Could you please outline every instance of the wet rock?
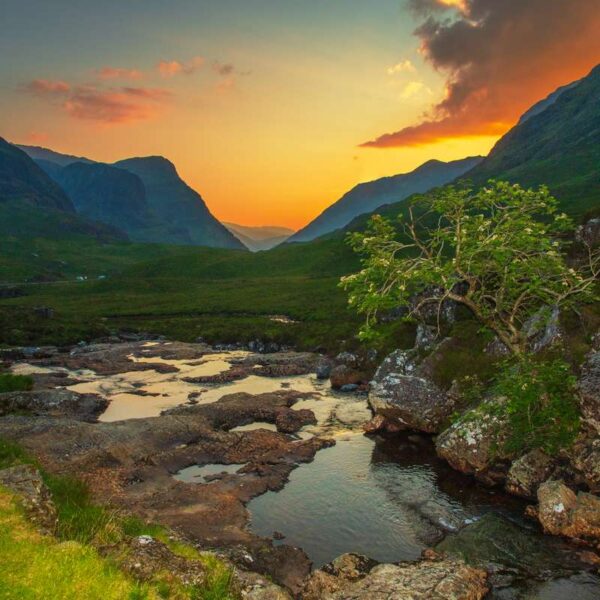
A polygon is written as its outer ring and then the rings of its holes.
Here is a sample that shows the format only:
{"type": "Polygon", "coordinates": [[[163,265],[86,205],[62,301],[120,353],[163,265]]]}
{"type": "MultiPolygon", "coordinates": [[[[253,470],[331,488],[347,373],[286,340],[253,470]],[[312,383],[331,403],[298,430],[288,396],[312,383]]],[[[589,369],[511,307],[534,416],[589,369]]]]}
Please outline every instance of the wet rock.
{"type": "Polygon", "coordinates": [[[453,410],[453,403],[447,394],[434,383],[429,376],[427,367],[424,363],[418,364],[414,351],[398,350],[387,356],[377,371],[371,384],[369,403],[374,412],[406,429],[413,429],[431,433],[436,433],[453,410]]]}
{"type": "Polygon", "coordinates": [[[275,414],[275,424],[279,432],[286,433],[295,433],[305,426],[317,423],[316,417],[312,411],[307,409],[291,410],[283,409],[275,414]]]}
{"type": "Polygon", "coordinates": [[[600,497],[581,491],[576,494],[560,481],[547,481],[538,488],[538,499],[539,505],[536,514],[545,532],[552,534],[580,540],[588,543],[600,549],[600,497]]]}
{"type": "Polygon", "coordinates": [[[354,392],[358,390],[360,386],[357,384],[345,384],[339,388],[341,392],[349,393],[354,392]]]}
{"type": "Polygon", "coordinates": [[[373,434],[381,432],[393,433],[397,433],[405,429],[393,420],[389,420],[381,414],[378,414],[362,426],[366,434],[373,434]]]}
{"type": "Polygon", "coordinates": [[[556,461],[538,448],[526,454],[513,462],[509,470],[506,482],[506,488],[508,492],[526,498],[535,499],[538,487],[550,476],[556,465],[556,461]]]}
{"type": "Polygon", "coordinates": [[[439,435],[436,441],[436,450],[439,456],[447,461],[454,468],[464,473],[473,475],[481,481],[488,484],[496,484],[504,481],[510,462],[515,457],[503,451],[504,441],[507,434],[508,422],[502,411],[495,410],[498,403],[503,403],[504,399],[494,398],[486,400],[478,407],[464,414],[453,424],[439,435]]]}
{"type": "Polygon", "coordinates": [[[95,394],[81,394],[65,389],[54,389],[48,390],[10,392],[0,394],[0,417],[13,413],[25,413],[35,415],[46,415],[58,417],[69,417],[79,420],[91,422],[96,421],[98,416],[108,408],[109,401],[95,394]]]}
{"type": "Polygon", "coordinates": [[[551,307],[542,307],[523,324],[523,332],[527,339],[527,342],[530,352],[537,353],[558,343],[562,340],[563,334],[559,320],[560,314],[558,306],[551,307]]]}
{"type": "Polygon", "coordinates": [[[329,360],[325,359],[320,359],[316,367],[316,375],[319,380],[324,380],[329,378],[331,373],[332,368],[332,364],[329,360]]]}
{"type": "Polygon", "coordinates": [[[343,364],[337,366],[332,369],[330,375],[331,387],[334,389],[340,389],[346,385],[359,385],[367,382],[368,378],[366,374],[349,366],[343,364]]]}
{"type": "Polygon", "coordinates": [[[549,539],[541,534],[518,525],[496,513],[489,513],[463,528],[459,532],[449,535],[436,546],[436,550],[452,557],[459,558],[474,566],[485,569],[491,574],[491,583],[502,586],[519,580],[524,581],[532,578],[539,579],[568,575],[585,567],[573,552],[569,553],[558,540],[549,539]]]}
{"type": "Polygon", "coordinates": [[[17,465],[0,471],[0,486],[7,488],[18,496],[29,519],[34,522],[43,533],[52,534],[55,530],[57,522],[57,512],[49,491],[44,482],[38,469],[30,465],[17,465]]]}
{"type": "Polygon", "coordinates": [[[384,564],[376,566],[367,574],[356,580],[348,580],[343,577],[336,577],[323,571],[317,571],[312,575],[302,596],[303,600],[387,600],[392,599],[405,600],[481,600],[488,591],[486,583],[487,575],[484,571],[470,567],[459,561],[442,559],[443,560],[425,560],[415,563],[403,563],[398,565],[384,564]]]}

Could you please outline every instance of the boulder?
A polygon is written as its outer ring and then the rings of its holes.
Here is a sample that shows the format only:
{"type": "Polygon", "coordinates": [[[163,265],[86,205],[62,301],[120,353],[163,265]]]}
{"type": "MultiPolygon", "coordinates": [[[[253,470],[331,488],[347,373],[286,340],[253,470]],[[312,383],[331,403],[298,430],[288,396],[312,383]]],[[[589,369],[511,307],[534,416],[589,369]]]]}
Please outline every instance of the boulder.
{"type": "Polygon", "coordinates": [[[550,476],[556,465],[556,461],[545,453],[539,448],[529,452],[512,463],[507,476],[506,484],[506,488],[509,493],[526,498],[535,499],[538,487],[550,476]]]}
{"type": "Polygon", "coordinates": [[[396,350],[385,358],[373,378],[369,395],[369,404],[375,413],[404,429],[412,429],[432,433],[438,432],[453,410],[454,404],[447,393],[440,388],[430,377],[426,361],[419,363],[415,351],[396,350]]]}
{"type": "Polygon", "coordinates": [[[332,365],[330,361],[324,358],[319,360],[317,364],[315,372],[318,379],[321,380],[325,380],[329,378],[332,370],[332,365]]]}
{"type": "Polygon", "coordinates": [[[334,389],[340,389],[344,386],[353,384],[360,385],[368,382],[368,378],[365,373],[343,364],[337,366],[332,369],[330,375],[331,387],[334,389]]]}
{"type": "Polygon", "coordinates": [[[558,343],[563,340],[563,333],[559,322],[560,312],[557,306],[550,307],[545,306],[541,308],[524,323],[523,328],[523,332],[526,336],[529,349],[532,353],[537,353],[558,343]]]}
{"type": "Polygon", "coordinates": [[[543,483],[538,490],[538,509],[534,512],[546,533],[572,538],[585,542],[600,549],[600,497],[581,491],[576,494],[561,481],[554,480],[543,483]]]}
{"type": "Polygon", "coordinates": [[[0,394],[0,417],[12,413],[25,412],[34,415],[43,415],[59,417],[68,417],[83,421],[92,422],[96,421],[98,416],[104,412],[108,406],[109,401],[96,394],[81,394],[65,389],[51,389],[43,390],[10,392],[0,394]]]}
{"type": "Polygon", "coordinates": [[[30,465],[18,465],[0,470],[0,486],[4,487],[18,496],[29,519],[34,522],[43,533],[50,534],[54,533],[57,522],[57,512],[49,491],[38,469],[30,465]]]}
{"type": "Polygon", "coordinates": [[[583,417],[595,428],[597,432],[600,432],[600,351],[591,351],[581,369],[581,376],[578,383],[578,388],[580,399],[580,406],[583,417]]]}
{"type": "Polygon", "coordinates": [[[366,574],[350,570],[349,576],[346,572],[335,575],[325,569],[313,573],[309,579],[302,596],[303,600],[475,600],[481,600],[488,591],[486,583],[487,575],[485,571],[468,566],[459,560],[435,558],[431,560],[422,560],[416,563],[382,564],[374,567],[366,574]]]}
{"type": "Polygon", "coordinates": [[[439,435],[436,441],[436,450],[439,456],[447,461],[454,468],[464,473],[473,475],[482,482],[493,485],[504,481],[510,462],[514,457],[506,453],[502,450],[507,432],[508,423],[501,411],[494,410],[496,404],[504,402],[500,397],[486,400],[476,408],[464,414],[453,424],[439,435]]]}

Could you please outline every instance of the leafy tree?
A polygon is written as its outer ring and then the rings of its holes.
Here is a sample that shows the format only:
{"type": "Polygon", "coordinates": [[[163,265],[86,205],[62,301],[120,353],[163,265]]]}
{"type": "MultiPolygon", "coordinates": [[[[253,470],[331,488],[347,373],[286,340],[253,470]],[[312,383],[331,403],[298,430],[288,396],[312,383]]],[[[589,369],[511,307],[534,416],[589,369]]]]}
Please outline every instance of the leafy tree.
{"type": "Polygon", "coordinates": [[[600,273],[600,252],[588,247],[584,264],[576,269],[568,265],[562,251],[565,244],[565,232],[574,227],[566,214],[558,212],[557,203],[545,186],[532,191],[506,182],[490,181],[487,187],[475,191],[469,187],[445,187],[429,195],[417,198],[408,208],[408,215],[399,217],[399,229],[380,216],[373,216],[366,231],[349,235],[354,250],[363,256],[361,270],[342,279],[342,284],[349,292],[349,304],[366,316],[366,324],[362,331],[362,337],[371,335],[379,312],[394,307],[406,307],[410,318],[419,316],[427,305],[437,306],[438,324],[444,301],[452,300],[467,307],[484,326],[493,331],[514,355],[521,356],[526,352],[527,342],[523,329],[524,322],[543,306],[564,306],[586,297],[591,298],[600,273]]]}

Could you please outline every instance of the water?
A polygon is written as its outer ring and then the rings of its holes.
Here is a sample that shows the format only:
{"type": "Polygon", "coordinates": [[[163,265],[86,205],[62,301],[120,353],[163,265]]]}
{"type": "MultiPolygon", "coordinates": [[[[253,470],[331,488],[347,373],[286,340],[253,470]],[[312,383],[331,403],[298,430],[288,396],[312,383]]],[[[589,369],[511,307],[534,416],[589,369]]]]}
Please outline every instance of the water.
{"type": "Polygon", "coordinates": [[[271,537],[276,530],[286,536],[282,543],[302,547],[317,567],[321,566],[343,553],[352,551],[364,554],[384,563],[417,559],[423,549],[439,541],[445,533],[455,531],[492,510],[499,510],[515,517],[519,514],[520,502],[480,487],[453,472],[433,454],[431,442],[427,437],[408,435],[376,440],[355,434],[339,440],[336,446],[319,452],[312,463],[300,466],[291,473],[290,480],[281,491],[264,493],[247,504],[251,515],[251,530],[262,536],[271,537]]]}
{"type": "Polygon", "coordinates": [[[234,474],[240,469],[245,466],[245,463],[239,464],[235,463],[231,464],[215,464],[201,465],[194,465],[183,469],[173,476],[174,478],[185,483],[206,483],[208,477],[210,481],[210,476],[224,474],[234,474]]]}

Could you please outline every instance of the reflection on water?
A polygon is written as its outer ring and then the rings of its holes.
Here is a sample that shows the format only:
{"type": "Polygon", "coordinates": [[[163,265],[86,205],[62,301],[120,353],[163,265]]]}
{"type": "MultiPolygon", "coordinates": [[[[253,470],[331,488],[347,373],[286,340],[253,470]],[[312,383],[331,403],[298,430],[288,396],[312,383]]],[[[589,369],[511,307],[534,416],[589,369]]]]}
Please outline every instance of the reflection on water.
{"type": "MultiPolygon", "coordinates": [[[[302,547],[318,567],[345,552],[359,552],[380,561],[392,562],[417,559],[422,549],[439,541],[445,532],[452,531],[478,518],[487,511],[499,508],[496,493],[480,488],[467,478],[453,476],[454,484],[445,488],[440,486],[441,474],[450,475],[446,466],[433,456],[430,440],[416,436],[398,436],[388,441],[370,439],[360,435],[355,435],[333,447],[318,452],[313,463],[300,466],[291,473],[290,480],[281,491],[267,493],[252,500],[248,505],[251,516],[251,529],[260,535],[271,537],[274,531],[282,531],[286,536],[285,543],[302,547]]],[[[503,498],[503,512],[510,509],[503,498]]]]}
{"type": "Polygon", "coordinates": [[[233,474],[246,465],[243,463],[241,464],[211,464],[199,466],[195,465],[183,469],[173,476],[174,478],[180,481],[188,483],[202,483],[206,482],[206,478],[211,476],[225,473],[229,474],[233,474]]]}

